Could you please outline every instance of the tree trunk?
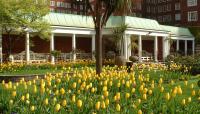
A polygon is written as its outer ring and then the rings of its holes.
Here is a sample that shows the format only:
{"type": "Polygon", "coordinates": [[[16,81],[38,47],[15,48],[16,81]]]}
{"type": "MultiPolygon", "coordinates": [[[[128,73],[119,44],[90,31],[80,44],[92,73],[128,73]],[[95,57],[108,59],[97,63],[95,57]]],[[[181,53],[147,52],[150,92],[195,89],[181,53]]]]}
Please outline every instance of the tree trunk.
{"type": "Polygon", "coordinates": [[[102,30],[99,26],[98,28],[97,26],[96,31],[95,41],[96,45],[96,74],[100,75],[100,74],[102,71],[102,30]]]}

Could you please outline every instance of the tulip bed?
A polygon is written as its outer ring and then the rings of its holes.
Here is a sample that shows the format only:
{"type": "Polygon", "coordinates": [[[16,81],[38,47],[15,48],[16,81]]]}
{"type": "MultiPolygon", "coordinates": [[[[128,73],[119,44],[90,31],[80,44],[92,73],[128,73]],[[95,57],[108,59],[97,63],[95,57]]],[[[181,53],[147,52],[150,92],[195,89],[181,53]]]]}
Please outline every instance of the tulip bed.
{"type": "Polygon", "coordinates": [[[142,64],[140,65],[136,65],[134,69],[132,69],[131,73],[127,73],[127,69],[124,67],[119,68],[117,67],[104,67],[101,76],[96,75],[95,70],[89,67],[84,67],[78,70],[70,67],[64,69],[61,73],[54,74],[47,74],[43,80],[37,77],[33,80],[26,82],[23,78],[20,82],[14,83],[10,82],[5,84],[4,80],[0,85],[0,113],[19,114],[52,114],[57,113],[64,114],[68,113],[75,114],[92,114],[96,113],[103,114],[119,113],[126,114],[124,113],[137,114],[177,114],[181,113],[196,114],[200,114],[200,88],[196,85],[199,78],[195,79],[186,78],[188,73],[180,73],[181,77],[172,78],[173,76],[166,78],[169,75],[177,74],[177,71],[168,71],[167,68],[155,65],[146,66],[142,64]],[[63,72],[73,72],[73,75],[63,74],[63,72]]]}

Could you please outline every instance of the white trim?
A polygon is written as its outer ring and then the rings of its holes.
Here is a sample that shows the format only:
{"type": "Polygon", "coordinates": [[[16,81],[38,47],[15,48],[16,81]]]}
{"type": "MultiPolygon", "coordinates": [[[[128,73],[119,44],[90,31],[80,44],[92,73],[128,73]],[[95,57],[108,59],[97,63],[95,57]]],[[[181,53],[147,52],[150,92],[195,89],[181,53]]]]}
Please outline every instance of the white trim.
{"type": "Polygon", "coordinates": [[[28,31],[26,34],[25,50],[26,50],[26,63],[29,64],[30,60],[30,35],[28,31]]]}
{"type": "Polygon", "coordinates": [[[193,39],[192,44],[192,53],[194,57],[195,51],[195,41],[193,39]]]}
{"type": "MultiPolygon", "coordinates": [[[[50,52],[53,51],[54,51],[54,34],[52,32],[50,40],[50,52]]],[[[51,64],[55,64],[55,58],[52,54],[51,57],[51,64]]]]}
{"type": "Polygon", "coordinates": [[[196,38],[192,37],[171,37],[171,39],[176,40],[194,40],[196,38]]]}
{"type": "Polygon", "coordinates": [[[180,45],[179,40],[177,40],[176,43],[176,51],[179,51],[180,49],[179,43],[180,45]]]}
{"type": "Polygon", "coordinates": [[[185,40],[185,56],[187,56],[187,50],[188,52],[187,48],[188,49],[187,43],[188,45],[187,40],[185,40]]]}
{"type": "Polygon", "coordinates": [[[154,41],[154,59],[156,63],[158,60],[158,38],[159,37],[155,36],[154,41]]]}
{"type": "MultiPolygon", "coordinates": [[[[76,50],[76,35],[74,33],[72,36],[72,50],[76,50]]],[[[73,55],[72,54],[73,57],[74,62],[76,59],[76,54],[74,52],[73,55]]]]}
{"type": "Polygon", "coordinates": [[[142,37],[143,36],[139,35],[138,40],[138,47],[139,45],[138,52],[139,62],[142,62],[142,37]]]}

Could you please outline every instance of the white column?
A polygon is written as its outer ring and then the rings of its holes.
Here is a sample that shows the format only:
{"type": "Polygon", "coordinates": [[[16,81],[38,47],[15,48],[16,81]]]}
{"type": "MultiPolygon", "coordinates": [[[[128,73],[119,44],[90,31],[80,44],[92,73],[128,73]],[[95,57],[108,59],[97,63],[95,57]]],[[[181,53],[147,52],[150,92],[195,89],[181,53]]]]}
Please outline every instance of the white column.
{"type": "Polygon", "coordinates": [[[124,36],[124,40],[123,38],[124,42],[124,54],[123,54],[126,60],[128,58],[127,55],[127,51],[128,53],[127,49],[128,45],[127,47],[127,38],[125,34],[124,36]]]}
{"type": "Polygon", "coordinates": [[[166,37],[163,37],[162,42],[163,47],[162,45],[163,53],[163,59],[164,61],[167,56],[166,53],[167,48],[166,50],[166,37]]]}
{"type": "Polygon", "coordinates": [[[158,38],[159,37],[155,36],[154,43],[154,59],[156,63],[158,60],[158,38]]]}
{"type": "Polygon", "coordinates": [[[180,48],[179,44],[179,40],[177,40],[176,43],[176,51],[179,51],[179,46],[180,48]]]}
{"type": "Polygon", "coordinates": [[[92,35],[92,47],[91,51],[92,55],[92,60],[95,60],[95,35],[96,34],[92,35]]]}
{"type": "MultiPolygon", "coordinates": [[[[72,36],[72,50],[75,51],[76,51],[76,35],[74,33],[72,36]]],[[[76,53],[73,53],[72,58],[75,62],[76,59],[76,53]]]]}
{"type": "Polygon", "coordinates": [[[26,32],[26,40],[25,44],[26,54],[26,63],[29,64],[30,62],[30,37],[29,32],[26,32]]]}
{"type": "Polygon", "coordinates": [[[2,46],[2,31],[0,27],[0,63],[4,62],[3,61],[2,46]]]}
{"type": "Polygon", "coordinates": [[[138,42],[138,47],[139,45],[138,52],[139,62],[142,62],[142,37],[143,36],[139,35],[138,42]]]}
{"type": "Polygon", "coordinates": [[[166,41],[166,54],[167,56],[170,55],[170,45],[171,47],[170,42],[170,38],[168,37],[166,41]]]}
{"type": "Polygon", "coordinates": [[[187,56],[187,40],[185,40],[185,56],[187,56]]]}
{"type": "Polygon", "coordinates": [[[127,53],[128,53],[127,57],[128,55],[128,60],[131,55],[131,49],[132,51],[131,42],[131,35],[128,35],[127,38],[128,51],[127,53]]]}
{"type": "MultiPolygon", "coordinates": [[[[54,34],[52,32],[50,40],[50,51],[54,51],[54,34]]],[[[52,54],[51,57],[51,64],[55,64],[55,58],[52,54]]]]}
{"type": "Polygon", "coordinates": [[[192,40],[192,54],[194,57],[195,51],[195,40],[192,40]]]}

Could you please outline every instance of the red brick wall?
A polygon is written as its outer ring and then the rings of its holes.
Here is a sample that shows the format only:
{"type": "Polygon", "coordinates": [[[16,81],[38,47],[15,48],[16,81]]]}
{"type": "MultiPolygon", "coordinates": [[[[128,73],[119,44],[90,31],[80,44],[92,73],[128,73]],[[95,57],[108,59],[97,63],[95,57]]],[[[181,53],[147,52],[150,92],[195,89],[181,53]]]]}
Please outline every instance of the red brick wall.
{"type": "MultiPolygon", "coordinates": [[[[30,48],[33,52],[42,53],[49,53],[50,49],[50,44],[49,40],[45,40],[38,37],[33,37],[35,38],[31,38],[31,41],[34,46],[30,47],[30,48]]],[[[55,36],[55,50],[60,50],[61,52],[68,53],[72,50],[72,39],[71,37],[67,37],[55,36]]],[[[14,53],[19,53],[25,50],[25,38],[16,38],[16,36],[11,36],[12,40],[11,42],[12,44],[12,48],[11,52],[14,53]]],[[[76,43],[77,49],[79,49],[89,53],[91,52],[91,38],[85,38],[77,37],[76,39],[76,43]]],[[[9,40],[7,35],[3,35],[3,53],[8,53],[9,51],[9,40]]]]}

